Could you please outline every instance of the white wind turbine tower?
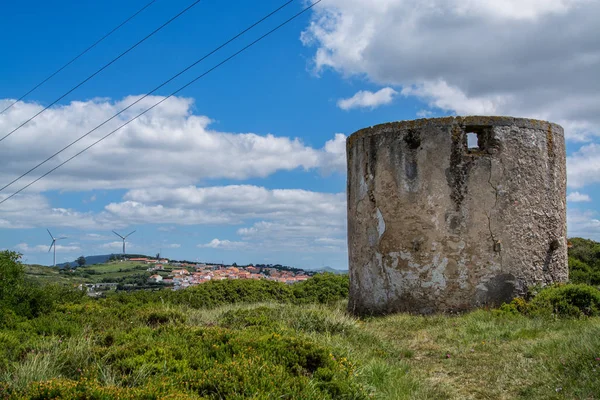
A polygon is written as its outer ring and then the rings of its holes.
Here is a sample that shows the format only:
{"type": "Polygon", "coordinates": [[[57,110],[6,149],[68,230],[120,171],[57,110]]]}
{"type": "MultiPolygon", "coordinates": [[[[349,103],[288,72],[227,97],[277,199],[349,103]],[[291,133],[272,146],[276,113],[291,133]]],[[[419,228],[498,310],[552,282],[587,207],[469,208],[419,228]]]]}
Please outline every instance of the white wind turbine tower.
{"type": "Polygon", "coordinates": [[[48,228],[47,230],[49,234],[52,239],[52,243],[51,244],[48,252],[50,252],[54,246],[53,265],[55,268],[56,264],[56,242],[59,240],[66,239],[66,237],[54,238],[48,228]]]}
{"type": "Polygon", "coordinates": [[[125,242],[127,237],[128,237],[137,231],[135,230],[131,232],[125,236],[123,236],[113,230],[112,232],[116,235],[120,237],[122,239],[123,243],[123,255],[127,254],[126,253],[126,246],[125,242]]]}

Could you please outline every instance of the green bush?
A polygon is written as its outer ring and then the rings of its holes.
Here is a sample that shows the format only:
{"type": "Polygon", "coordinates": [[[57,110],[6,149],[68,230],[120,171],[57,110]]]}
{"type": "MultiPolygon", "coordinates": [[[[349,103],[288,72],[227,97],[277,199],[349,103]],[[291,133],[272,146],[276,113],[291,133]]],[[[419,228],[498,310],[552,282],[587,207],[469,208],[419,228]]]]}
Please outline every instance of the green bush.
{"type": "MultiPolygon", "coordinates": [[[[179,325],[162,325],[156,328],[137,327],[127,331],[114,331],[109,344],[97,339],[74,338],[39,352],[28,354],[29,363],[21,362],[11,375],[18,379],[19,385],[12,384],[0,390],[0,398],[77,398],[96,399],[123,398],[148,399],[168,396],[185,398],[232,399],[254,398],[311,399],[366,399],[366,393],[355,379],[355,367],[349,360],[335,355],[333,350],[318,344],[312,340],[290,334],[285,335],[260,333],[249,330],[237,331],[215,327],[201,328],[179,325]],[[2,396],[2,391],[12,391],[11,395],[2,396]]],[[[16,343],[15,338],[7,338],[7,343],[16,343]]]]}
{"type": "Polygon", "coordinates": [[[570,256],[568,261],[569,265],[569,277],[571,282],[575,283],[579,283],[591,285],[600,285],[600,268],[596,269],[590,266],[584,262],[576,258],[570,256]]]}
{"type": "Polygon", "coordinates": [[[330,303],[345,298],[348,292],[348,277],[325,274],[296,285],[264,280],[232,280],[213,282],[180,291],[117,293],[103,299],[88,299],[83,292],[58,286],[42,287],[26,280],[16,254],[5,253],[2,262],[9,267],[2,270],[5,284],[1,284],[0,371],[0,398],[22,399],[75,398],[98,399],[121,398],[142,399],[175,398],[240,399],[245,398],[366,399],[365,390],[358,384],[354,365],[335,349],[316,343],[307,333],[337,334],[352,329],[357,322],[341,314],[327,312],[319,305],[296,307],[293,303],[330,303]],[[251,308],[239,307],[222,315],[203,328],[193,326],[194,309],[208,309],[231,304],[277,302],[281,304],[251,308]]]}
{"type": "Polygon", "coordinates": [[[497,312],[507,314],[521,314],[533,316],[548,316],[553,315],[561,317],[575,317],[600,316],[600,290],[592,286],[580,284],[568,284],[566,285],[556,285],[542,289],[528,302],[521,298],[516,298],[510,303],[502,305],[497,312]]]}
{"type": "MultiPolygon", "coordinates": [[[[4,251],[0,253],[0,307],[2,314],[7,316],[11,313],[21,317],[32,318],[47,312],[52,308],[52,299],[50,293],[45,291],[40,287],[25,280],[24,268],[20,262],[20,254],[8,251],[4,251]]],[[[4,325],[5,321],[0,321],[0,324],[4,325]]]]}
{"type": "Polygon", "coordinates": [[[277,318],[278,313],[276,309],[264,306],[250,309],[236,309],[228,311],[221,317],[220,324],[225,327],[235,329],[242,329],[250,327],[265,328],[271,330],[277,330],[282,328],[283,324],[277,318]]]}
{"type": "Polygon", "coordinates": [[[278,282],[262,280],[225,280],[210,282],[179,291],[159,291],[155,292],[141,291],[130,293],[120,293],[111,297],[110,301],[126,304],[166,303],[177,305],[185,305],[194,309],[211,308],[227,304],[264,302],[266,301],[289,302],[293,300],[293,293],[289,286],[278,282]]]}
{"type": "Polygon", "coordinates": [[[213,281],[179,291],[139,291],[131,293],[120,293],[110,296],[109,301],[121,304],[139,304],[162,303],[177,305],[183,305],[197,309],[212,308],[228,304],[268,302],[290,303],[303,304],[314,303],[327,304],[348,298],[349,280],[347,275],[336,275],[328,273],[317,275],[303,282],[292,285],[288,285],[280,282],[264,280],[233,280],[213,281]]]}
{"type": "Polygon", "coordinates": [[[17,359],[24,352],[23,345],[18,335],[13,332],[5,331],[0,331],[0,371],[5,369],[9,366],[11,361],[17,359]]]}
{"type": "Polygon", "coordinates": [[[600,243],[591,240],[579,238],[570,239],[571,247],[569,250],[569,256],[568,260],[570,275],[570,281],[573,283],[579,283],[593,285],[600,285],[600,243]]]}
{"type": "Polygon", "coordinates": [[[598,316],[600,309],[600,290],[591,286],[580,284],[569,284],[550,287],[543,290],[532,299],[527,307],[529,314],[554,314],[560,316],[570,317],[593,316],[598,316]]]}
{"type": "Polygon", "coordinates": [[[334,334],[338,334],[355,330],[357,321],[341,312],[336,312],[317,305],[299,307],[288,305],[277,305],[275,306],[264,306],[252,308],[240,308],[227,311],[220,318],[219,325],[234,329],[257,328],[270,331],[283,331],[287,329],[297,332],[302,332],[334,334]]]}
{"type": "Polygon", "coordinates": [[[528,311],[528,304],[525,299],[519,297],[514,299],[509,303],[503,303],[499,309],[500,313],[513,314],[511,315],[526,314],[528,311]]]}
{"type": "Polygon", "coordinates": [[[185,323],[186,317],[183,313],[177,310],[165,309],[152,309],[142,313],[141,316],[142,321],[148,325],[148,326],[155,327],[166,324],[173,323],[185,323]]]}
{"type": "Polygon", "coordinates": [[[28,324],[36,334],[44,336],[50,336],[69,337],[81,334],[83,330],[80,321],[64,318],[59,314],[51,313],[31,320],[28,324]]]}
{"type": "Polygon", "coordinates": [[[6,327],[14,323],[16,317],[31,319],[51,312],[57,304],[68,302],[74,303],[83,301],[85,297],[82,291],[57,285],[42,286],[34,282],[26,280],[23,266],[20,262],[20,254],[3,250],[0,254],[0,317],[0,327],[6,327]]]}
{"type": "Polygon", "coordinates": [[[311,303],[317,303],[326,304],[348,298],[349,288],[349,279],[348,275],[337,275],[330,273],[323,274],[318,274],[307,280],[293,286],[294,300],[298,304],[311,303]]]}

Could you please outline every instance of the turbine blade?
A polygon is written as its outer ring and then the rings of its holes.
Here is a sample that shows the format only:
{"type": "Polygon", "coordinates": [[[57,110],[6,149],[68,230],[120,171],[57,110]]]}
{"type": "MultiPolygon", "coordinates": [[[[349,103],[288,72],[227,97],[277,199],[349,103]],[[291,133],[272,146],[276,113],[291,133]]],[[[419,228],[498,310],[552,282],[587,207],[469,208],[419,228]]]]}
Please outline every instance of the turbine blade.
{"type": "Polygon", "coordinates": [[[126,239],[128,237],[137,231],[135,230],[125,236],[126,239]]]}
{"type": "Polygon", "coordinates": [[[116,235],[123,239],[125,238],[113,230],[112,232],[116,235]]]}
{"type": "Polygon", "coordinates": [[[52,239],[54,240],[54,238],[50,231],[49,230],[48,228],[47,231],[52,239]]]}
{"type": "Polygon", "coordinates": [[[53,239],[53,242],[52,242],[48,251],[49,253],[51,251],[53,246],[55,245],[55,241],[53,239]]]}

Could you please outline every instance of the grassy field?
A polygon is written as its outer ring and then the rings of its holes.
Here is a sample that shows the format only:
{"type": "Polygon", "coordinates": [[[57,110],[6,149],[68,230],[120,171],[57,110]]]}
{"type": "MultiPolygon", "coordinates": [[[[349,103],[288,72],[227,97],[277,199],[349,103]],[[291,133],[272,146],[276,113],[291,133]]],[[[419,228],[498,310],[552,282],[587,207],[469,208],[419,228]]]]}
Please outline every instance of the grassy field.
{"type": "Polygon", "coordinates": [[[125,262],[109,262],[111,263],[93,265],[79,269],[74,275],[81,274],[83,275],[88,274],[86,278],[89,282],[113,281],[119,278],[124,278],[142,275],[149,276],[152,274],[146,271],[151,265],[147,265],[134,262],[123,261],[125,262]]]}
{"type": "Polygon", "coordinates": [[[123,262],[112,262],[81,267],[74,272],[59,272],[59,268],[54,268],[36,265],[24,265],[26,274],[30,278],[46,284],[51,283],[71,284],[88,283],[95,283],[111,281],[116,281],[123,278],[130,278],[142,276],[147,277],[152,274],[145,270],[151,266],[143,264],[125,261],[123,262]]]}
{"type": "Polygon", "coordinates": [[[123,261],[123,262],[116,261],[114,262],[109,262],[109,263],[86,266],[81,269],[83,272],[91,270],[95,271],[99,274],[110,274],[114,273],[134,271],[136,270],[140,271],[144,271],[152,265],[142,264],[138,262],[123,261]]]}
{"type": "MultiPolygon", "coordinates": [[[[347,314],[348,277],[324,274],[295,285],[262,280],[231,280],[212,282],[182,291],[143,291],[109,294],[106,298],[90,299],[83,292],[55,285],[41,286],[32,283],[34,274],[43,277],[48,271],[30,267],[26,276],[15,252],[0,253],[0,399],[331,399],[600,399],[600,291],[594,285],[560,285],[542,290],[528,300],[518,299],[495,310],[478,310],[462,315],[417,316],[404,314],[358,319],[347,314]]],[[[97,276],[119,273],[124,264],[108,265],[97,276]]]]}
{"type": "Polygon", "coordinates": [[[382,398],[432,398],[479,399],[595,399],[600,395],[600,322],[597,318],[585,320],[565,320],[533,319],[520,316],[500,316],[488,311],[478,311],[459,317],[416,317],[401,315],[370,321],[366,325],[369,330],[385,341],[405,351],[409,374],[415,380],[424,384],[414,395],[407,396],[402,387],[397,389],[391,384],[392,393],[385,394],[382,398]]]}
{"type": "Polygon", "coordinates": [[[25,273],[27,277],[34,281],[38,282],[42,284],[50,284],[54,283],[63,284],[81,283],[85,282],[85,278],[71,276],[67,274],[60,274],[58,268],[53,268],[45,266],[37,265],[24,265],[25,273]]]}
{"type": "MultiPolygon", "coordinates": [[[[275,303],[229,305],[209,310],[201,310],[171,305],[130,307],[110,302],[97,302],[64,307],[54,315],[31,321],[27,328],[36,334],[12,351],[23,351],[21,362],[4,371],[5,398],[19,398],[17,394],[9,395],[10,390],[31,390],[24,397],[43,394],[40,398],[62,398],[73,398],[72,387],[94,398],[156,398],[169,395],[179,398],[315,398],[447,399],[595,399],[600,393],[600,320],[596,318],[580,319],[553,319],[506,315],[491,311],[477,311],[466,315],[425,317],[402,315],[361,320],[350,317],[344,312],[345,304],[301,306],[275,303]],[[316,359],[322,353],[329,359],[312,361],[318,368],[312,371],[280,371],[292,355],[305,354],[316,359]],[[274,357],[264,344],[274,348],[281,346],[281,353],[274,357]],[[324,379],[315,378],[315,371],[327,368],[324,379]],[[264,369],[269,376],[257,377],[254,368],[264,369]],[[93,393],[105,393],[108,397],[94,397],[93,393]],[[106,318],[114,312],[119,318],[106,318]],[[60,326],[51,319],[63,321],[60,326]],[[212,376],[201,375],[208,370],[212,376]]],[[[5,351],[10,332],[3,332],[0,336],[5,351]]],[[[294,360],[310,370],[310,362],[294,360]]]]}

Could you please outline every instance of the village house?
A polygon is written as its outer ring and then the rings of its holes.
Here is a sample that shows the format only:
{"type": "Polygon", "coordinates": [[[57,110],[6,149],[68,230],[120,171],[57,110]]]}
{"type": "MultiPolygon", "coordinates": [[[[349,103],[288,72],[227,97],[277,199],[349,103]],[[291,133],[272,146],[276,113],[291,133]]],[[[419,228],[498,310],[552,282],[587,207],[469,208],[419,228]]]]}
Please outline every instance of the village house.
{"type": "Polygon", "coordinates": [[[154,283],[159,283],[163,281],[163,280],[162,276],[161,276],[157,274],[150,276],[148,279],[149,282],[154,283]]]}

